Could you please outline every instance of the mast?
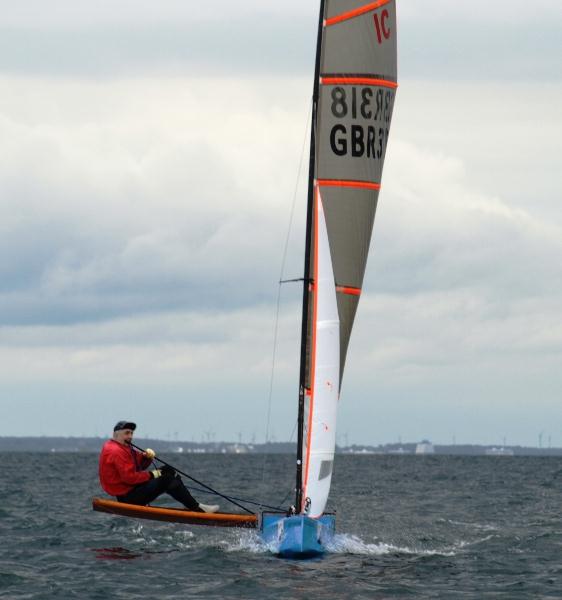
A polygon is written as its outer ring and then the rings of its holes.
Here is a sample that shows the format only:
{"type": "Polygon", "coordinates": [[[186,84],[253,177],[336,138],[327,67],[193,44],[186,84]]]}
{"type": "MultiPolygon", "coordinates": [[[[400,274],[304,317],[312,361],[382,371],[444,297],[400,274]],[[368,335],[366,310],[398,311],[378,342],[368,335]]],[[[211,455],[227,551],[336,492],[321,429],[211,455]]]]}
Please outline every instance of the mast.
{"type": "Polygon", "coordinates": [[[321,51],[324,15],[324,0],[320,0],[319,20],[318,29],[312,103],[311,135],[309,165],[307,209],[304,267],[301,342],[299,388],[298,411],[297,453],[296,470],[296,489],[295,508],[297,513],[302,512],[302,477],[303,455],[304,416],[306,385],[306,370],[309,305],[310,269],[310,261],[313,219],[316,141],[317,112],[319,93],[319,82],[321,51]]]}

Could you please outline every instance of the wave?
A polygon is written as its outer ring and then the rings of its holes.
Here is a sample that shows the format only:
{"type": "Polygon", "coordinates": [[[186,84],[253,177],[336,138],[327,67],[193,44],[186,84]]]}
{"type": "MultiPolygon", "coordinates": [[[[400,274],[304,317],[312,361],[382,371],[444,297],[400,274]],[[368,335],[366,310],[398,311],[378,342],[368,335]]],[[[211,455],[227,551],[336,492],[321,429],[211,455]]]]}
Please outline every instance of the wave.
{"type": "Polygon", "coordinates": [[[329,553],[363,555],[378,555],[399,554],[422,555],[430,556],[435,555],[451,556],[455,554],[457,549],[456,547],[439,549],[429,549],[403,546],[382,542],[366,542],[358,536],[344,533],[335,535],[333,541],[327,546],[329,553]]]}
{"type": "MultiPolygon", "coordinates": [[[[167,524],[157,524],[146,527],[142,524],[135,524],[132,528],[128,527],[129,541],[135,545],[137,550],[141,549],[146,552],[183,551],[198,548],[215,548],[228,553],[243,553],[276,555],[277,551],[277,544],[264,542],[258,532],[248,530],[202,529],[195,532],[189,529],[172,528],[167,524]]],[[[470,547],[487,541],[495,536],[491,534],[471,540],[459,540],[447,545],[435,548],[406,544],[392,543],[381,541],[366,541],[357,535],[338,532],[326,546],[327,554],[376,556],[393,555],[432,556],[454,556],[470,547]]]]}

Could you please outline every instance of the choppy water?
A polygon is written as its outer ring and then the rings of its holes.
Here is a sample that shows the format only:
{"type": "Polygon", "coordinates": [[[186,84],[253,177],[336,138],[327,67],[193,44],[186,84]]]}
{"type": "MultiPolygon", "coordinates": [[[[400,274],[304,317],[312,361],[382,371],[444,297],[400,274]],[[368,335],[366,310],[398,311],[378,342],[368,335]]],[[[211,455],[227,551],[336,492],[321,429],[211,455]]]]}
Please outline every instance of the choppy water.
{"type": "MultiPolygon", "coordinates": [[[[487,457],[337,456],[331,507],[337,509],[337,534],[334,546],[322,560],[290,561],[276,558],[261,544],[255,532],[195,527],[132,520],[91,512],[91,496],[98,495],[97,456],[85,454],[3,454],[0,490],[0,598],[94,598],[223,599],[388,599],[401,598],[486,599],[561,599],[562,595],[562,460],[557,458],[487,457]]],[[[277,504],[292,485],[292,456],[262,456],[174,456],[169,461],[220,490],[277,504]]],[[[211,499],[195,492],[202,501],[211,499]]]]}

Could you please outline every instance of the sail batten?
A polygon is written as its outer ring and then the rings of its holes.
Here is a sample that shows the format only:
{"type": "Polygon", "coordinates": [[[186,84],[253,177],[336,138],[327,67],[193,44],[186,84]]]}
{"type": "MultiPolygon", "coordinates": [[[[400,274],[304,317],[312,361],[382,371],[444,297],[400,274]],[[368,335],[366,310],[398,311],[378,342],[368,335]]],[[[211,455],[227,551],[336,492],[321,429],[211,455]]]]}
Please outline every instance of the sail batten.
{"type": "Polygon", "coordinates": [[[321,85],[358,85],[375,86],[388,87],[395,90],[398,86],[397,82],[377,75],[351,74],[326,74],[321,76],[320,81],[321,85]]]}
{"type": "Polygon", "coordinates": [[[378,0],[374,2],[365,3],[361,0],[358,3],[356,0],[355,4],[361,4],[357,8],[325,19],[325,26],[327,27],[341,23],[350,19],[364,15],[366,13],[371,12],[387,4],[390,4],[394,0],[378,0]]]}
{"type": "Polygon", "coordinates": [[[318,183],[319,186],[349,187],[353,187],[370,189],[379,190],[382,184],[375,182],[365,181],[334,179],[326,179],[324,180],[319,180],[318,183]]]}

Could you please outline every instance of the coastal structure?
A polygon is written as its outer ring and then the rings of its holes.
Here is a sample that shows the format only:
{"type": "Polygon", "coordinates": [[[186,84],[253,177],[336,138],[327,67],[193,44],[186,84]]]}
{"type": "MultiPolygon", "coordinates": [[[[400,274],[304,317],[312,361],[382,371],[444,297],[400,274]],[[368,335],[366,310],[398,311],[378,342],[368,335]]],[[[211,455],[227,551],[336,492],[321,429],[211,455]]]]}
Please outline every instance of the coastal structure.
{"type": "Polygon", "coordinates": [[[433,454],[435,453],[435,449],[433,445],[430,441],[426,440],[422,441],[416,445],[415,454],[418,455],[433,454]]]}

